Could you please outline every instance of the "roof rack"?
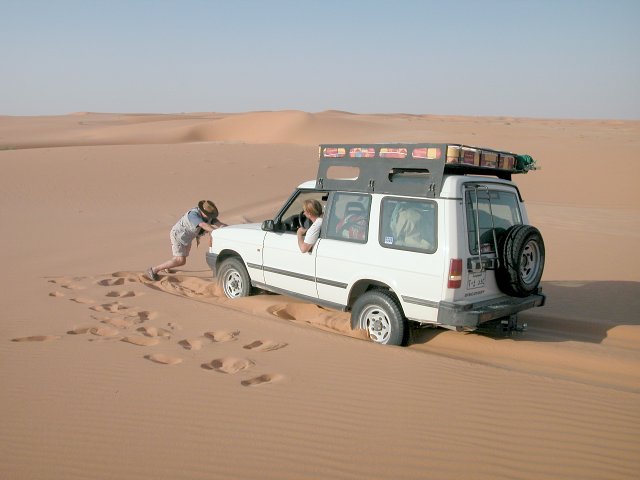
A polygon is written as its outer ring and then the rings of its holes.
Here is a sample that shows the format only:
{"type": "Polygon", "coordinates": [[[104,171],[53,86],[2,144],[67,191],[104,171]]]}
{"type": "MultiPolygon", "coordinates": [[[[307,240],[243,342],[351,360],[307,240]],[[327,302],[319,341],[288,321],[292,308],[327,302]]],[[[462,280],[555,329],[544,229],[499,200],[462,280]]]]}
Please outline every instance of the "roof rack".
{"type": "Polygon", "coordinates": [[[399,194],[432,197],[438,196],[441,191],[444,174],[459,174],[490,175],[510,181],[512,174],[526,173],[536,169],[535,161],[528,155],[519,155],[505,151],[459,144],[437,143],[386,143],[384,144],[323,144],[319,146],[319,156],[320,160],[316,183],[316,187],[320,189],[399,194]]]}

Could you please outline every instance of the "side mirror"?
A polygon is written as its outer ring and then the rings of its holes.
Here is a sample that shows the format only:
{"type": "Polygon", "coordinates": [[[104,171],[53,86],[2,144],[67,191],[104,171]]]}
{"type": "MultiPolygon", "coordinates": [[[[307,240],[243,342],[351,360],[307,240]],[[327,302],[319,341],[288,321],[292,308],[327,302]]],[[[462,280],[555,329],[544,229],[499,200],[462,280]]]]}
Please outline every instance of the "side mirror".
{"type": "Polygon", "coordinates": [[[273,220],[266,220],[262,223],[261,228],[264,232],[265,231],[273,232],[275,229],[273,220]]]}

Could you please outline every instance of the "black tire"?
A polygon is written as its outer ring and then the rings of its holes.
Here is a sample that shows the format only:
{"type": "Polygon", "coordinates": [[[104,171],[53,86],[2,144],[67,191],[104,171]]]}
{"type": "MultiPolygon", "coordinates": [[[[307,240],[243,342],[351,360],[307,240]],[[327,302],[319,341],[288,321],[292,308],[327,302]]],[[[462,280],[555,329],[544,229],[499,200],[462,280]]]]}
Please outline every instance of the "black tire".
{"type": "Polygon", "coordinates": [[[245,297],[251,295],[251,279],[243,262],[239,258],[231,257],[222,261],[218,270],[218,282],[226,297],[233,298],[245,297]]]}
{"type": "Polygon", "coordinates": [[[500,265],[496,272],[496,279],[500,290],[509,295],[519,297],[525,297],[533,293],[537,290],[543,273],[545,260],[545,248],[543,239],[538,229],[529,225],[513,225],[499,239],[498,250],[500,265]]]}
{"type": "Polygon", "coordinates": [[[352,325],[364,329],[368,333],[371,340],[377,343],[388,345],[402,345],[406,340],[405,332],[408,332],[408,326],[397,300],[392,294],[385,290],[371,290],[366,292],[357,299],[353,306],[352,313],[352,325]]]}

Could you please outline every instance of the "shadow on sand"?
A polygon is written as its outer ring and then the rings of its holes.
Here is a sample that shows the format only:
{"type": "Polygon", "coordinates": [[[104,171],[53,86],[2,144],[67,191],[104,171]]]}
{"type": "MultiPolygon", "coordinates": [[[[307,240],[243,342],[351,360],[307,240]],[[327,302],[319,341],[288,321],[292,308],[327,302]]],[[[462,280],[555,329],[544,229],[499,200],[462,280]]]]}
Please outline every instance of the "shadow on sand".
{"type": "MultiPolygon", "coordinates": [[[[623,325],[640,326],[640,282],[620,281],[554,281],[542,283],[543,291],[547,296],[546,306],[520,313],[518,317],[520,323],[526,323],[528,327],[524,333],[516,333],[508,337],[502,337],[520,341],[560,342],[567,341],[579,341],[589,343],[601,343],[611,329],[623,325]]],[[[444,330],[440,329],[420,329],[413,332],[411,344],[426,343],[444,330]]],[[[471,335],[484,335],[472,331],[471,335]]],[[[501,337],[491,335],[493,339],[501,337]]]]}

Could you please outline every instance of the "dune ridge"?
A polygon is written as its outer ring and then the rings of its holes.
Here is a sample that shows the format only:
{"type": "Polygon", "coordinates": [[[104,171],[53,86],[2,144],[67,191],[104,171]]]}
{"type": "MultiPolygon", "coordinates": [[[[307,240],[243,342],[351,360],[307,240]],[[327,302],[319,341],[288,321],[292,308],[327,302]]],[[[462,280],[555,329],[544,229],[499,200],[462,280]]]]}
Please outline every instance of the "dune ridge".
{"type": "Polygon", "coordinates": [[[239,142],[265,144],[276,143],[314,145],[319,143],[359,141],[372,142],[460,141],[461,140],[434,137],[443,126],[452,128],[464,136],[476,136],[488,128],[512,132],[525,128],[536,137],[544,138],[546,130],[573,129],[581,139],[595,131],[612,134],[636,132],[640,129],[640,121],[577,120],[565,119],[534,119],[499,117],[472,117],[433,115],[382,114],[356,114],[332,110],[315,113],[291,110],[279,111],[235,113],[135,114],[106,114],[86,112],[59,116],[39,117],[22,117],[0,116],[0,149],[39,148],[69,146],[156,144],[199,142],[239,142]],[[34,125],[38,131],[33,134],[34,125]]]}

